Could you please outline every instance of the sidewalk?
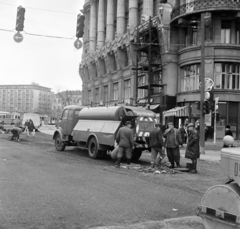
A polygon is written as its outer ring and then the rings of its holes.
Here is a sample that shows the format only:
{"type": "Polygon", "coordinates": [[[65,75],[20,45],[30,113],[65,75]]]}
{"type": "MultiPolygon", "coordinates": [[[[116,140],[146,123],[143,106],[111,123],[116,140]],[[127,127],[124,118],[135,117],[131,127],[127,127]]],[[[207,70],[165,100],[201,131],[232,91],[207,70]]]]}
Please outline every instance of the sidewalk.
{"type": "Polygon", "coordinates": [[[118,226],[109,226],[97,227],[93,227],[90,229],[157,229],[155,228],[160,229],[204,229],[204,227],[201,218],[196,216],[188,216],[186,217],[176,218],[161,220],[163,221],[153,221],[143,222],[135,224],[130,225],[118,226]]]}

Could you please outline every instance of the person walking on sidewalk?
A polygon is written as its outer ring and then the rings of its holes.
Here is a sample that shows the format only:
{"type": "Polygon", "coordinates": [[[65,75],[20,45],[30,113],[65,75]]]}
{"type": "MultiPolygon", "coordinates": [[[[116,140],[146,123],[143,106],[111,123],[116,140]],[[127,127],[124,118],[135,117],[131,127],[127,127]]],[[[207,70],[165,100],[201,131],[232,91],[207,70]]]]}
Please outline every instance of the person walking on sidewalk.
{"type": "Polygon", "coordinates": [[[126,153],[127,163],[129,165],[131,161],[132,151],[134,144],[133,131],[131,130],[132,124],[129,120],[125,124],[125,126],[120,128],[118,132],[116,137],[116,141],[119,146],[116,164],[114,165],[118,168],[120,168],[121,159],[122,159],[124,152],[126,153]]]}
{"type": "Polygon", "coordinates": [[[180,154],[179,145],[183,145],[182,138],[180,131],[178,129],[174,128],[174,126],[172,122],[169,123],[168,124],[168,128],[163,135],[165,139],[166,137],[165,145],[167,153],[167,157],[168,157],[170,164],[171,162],[171,167],[169,168],[174,168],[174,164],[176,161],[177,168],[181,167],[180,164],[180,154]]]}
{"type": "Polygon", "coordinates": [[[197,159],[199,158],[200,154],[199,137],[198,131],[194,128],[194,124],[193,123],[189,123],[188,125],[189,137],[187,147],[186,146],[185,158],[191,159],[192,161],[192,167],[189,172],[192,173],[197,173],[197,159]]]}
{"type": "Polygon", "coordinates": [[[160,166],[162,160],[164,159],[165,155],[165,150],[163,141],[163,137],[161,129],[161,124],[156,124],[154,129],[150,132],[149,141],[149,145],[151,148],[151,168],[153,168],[156,166],[160,166]],[[158,155],[158,153],[159,154],[159,158],[158,155]],[[157,159],[158,156],[158,160],[157,159]]]}

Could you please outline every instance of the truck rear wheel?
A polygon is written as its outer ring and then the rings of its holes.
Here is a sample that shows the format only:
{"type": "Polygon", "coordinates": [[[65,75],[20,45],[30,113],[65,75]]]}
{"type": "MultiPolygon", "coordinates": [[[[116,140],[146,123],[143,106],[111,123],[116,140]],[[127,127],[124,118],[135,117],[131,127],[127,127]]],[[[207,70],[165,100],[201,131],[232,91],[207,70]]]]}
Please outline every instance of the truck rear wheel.
{"type": "Polygon", "coordinates": [[[97,141],[95,137],[93,137],[89,140],[88,147],[88,151],[89,157],[93,159],[97,159],[101,158],[102,153],[103,152],[99,151],[97,141]]]}
{"type": "Polygon", "coordinates": [[[135,161],[139,160],[140,156],[141,157],[143,149],[135,148],[132,152],[132,160],[136,160],[135,161]]]}
{"type": "Polygon", "coordinates": [[[55,147],[57,151],[64,151],[66,146],[62,141],[61,138],[60,134],[57,134],[55,138],[55,147]]]}

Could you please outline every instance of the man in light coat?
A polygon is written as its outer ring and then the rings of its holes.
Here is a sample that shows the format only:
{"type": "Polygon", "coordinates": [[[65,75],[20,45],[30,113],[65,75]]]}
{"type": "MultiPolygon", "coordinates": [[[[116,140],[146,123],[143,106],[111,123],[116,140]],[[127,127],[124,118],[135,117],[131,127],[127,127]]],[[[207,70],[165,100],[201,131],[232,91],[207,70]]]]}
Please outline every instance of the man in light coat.
{"type": "Polygon", "coordinates": [[[124,152],[126,153],[127,163],[129,165],[131,161],[132,151],[134,144],[133,131],[131,130],[132,124],[129,120],[125,124],[125,126],[120,128],[116,136],[116,142],[117,142],[119,146],[116,164],[114,165],[118,168],[120,168],[121,159],[122,159],[124,152]]]}

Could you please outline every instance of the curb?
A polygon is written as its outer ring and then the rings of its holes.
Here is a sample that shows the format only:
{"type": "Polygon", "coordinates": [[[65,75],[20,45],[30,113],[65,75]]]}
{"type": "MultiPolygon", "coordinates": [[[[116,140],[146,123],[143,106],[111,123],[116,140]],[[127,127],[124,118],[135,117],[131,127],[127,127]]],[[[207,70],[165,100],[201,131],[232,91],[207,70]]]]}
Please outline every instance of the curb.
{"type": "Polygon", "coordinates": [[[109,226],[95,227],[91,227],[91,229],[203,229],[205,228],[203,225],[201,218],[197,216],[188,216],[186,217],[176,218],[161,220],[163,221],[149,221],[135,224],[118,226],[109,226]]]}

